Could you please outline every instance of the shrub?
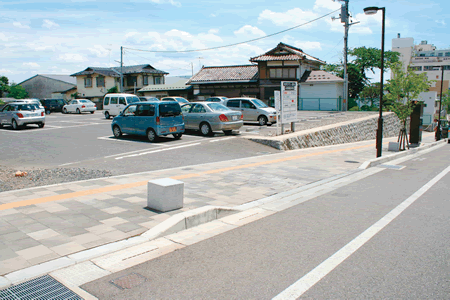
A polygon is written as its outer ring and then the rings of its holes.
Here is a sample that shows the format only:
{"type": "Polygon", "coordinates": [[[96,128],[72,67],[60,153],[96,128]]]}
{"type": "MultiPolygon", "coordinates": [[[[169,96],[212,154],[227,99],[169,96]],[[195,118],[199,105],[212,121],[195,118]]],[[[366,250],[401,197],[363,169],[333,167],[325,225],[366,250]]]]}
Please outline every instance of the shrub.
{"type": "Polygon", "coordinates": [[[359,111],[359,110],[358,106],[354,106],[350,108],[349,111],[359,111]]]}

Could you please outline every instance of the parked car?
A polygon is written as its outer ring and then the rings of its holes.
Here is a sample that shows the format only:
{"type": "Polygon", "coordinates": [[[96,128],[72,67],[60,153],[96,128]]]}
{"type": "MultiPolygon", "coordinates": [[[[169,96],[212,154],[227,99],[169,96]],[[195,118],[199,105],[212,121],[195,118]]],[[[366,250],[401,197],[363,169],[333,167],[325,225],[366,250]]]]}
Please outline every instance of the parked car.
{"type": "Polygon", "coordinates": [[[151,102],[141,102],[129,104],[120,115],[116,116],[113,120],[111,126],[115,138],[119,137],[124,133],[138,135],[146,135],[149,141],[152,142],[156,141],[158,137],[172,134],[175,139],[180,139],[185,130],[185,125],[183,121],[183,117],[180,106],[172,101],[155,101],[151,102]]]}
{"type": "Polygon", "coordinates": [[[83,112],[89,112],[92,114],[94,114],[96,110],[97,109],[95,104],[91,101],[87,99],[76,99],[72,100],[67,104],[63,107],[63,112],[64,114],[71,113],[75,113],[80,114],[83,112]]]}
{"type": "Polygon", "coordinates": [[[262,101],[258,99],[254,98],[231,98],[226,101],[226,106],[233,110],[240,111],[242,112],[244,122],[249,121],[253,122],[257,121],[261,126],[266,125],[270,126],[277,122],[277,117],[275,109],[268,106],[262,101]]]}
{"type": "Polygon", "coordinates": [[[37,124],[41,128],[43,128],[45,124],[45,115],[44,111],[35,104],[28,103],[24,102],[12,102],[4,106],[0,112],[0,128],[6,125],[10,125],[16,130],[23,126],[30,124],[37,124]]]}
{"type": "Polygon", "coordinates": [[[185,129],[199,130],[204,136],[208,136],[212,135],[214,131],[223,131],[226,135],[230,135],[233,130],[239,130],[243,125],[243,117],[241,112],[234,111],[219,103],[211,102],[193,102],[188,104],[182,105],[181,109],[184,115],[185,129]]]}
{"type": "Polygon", "coordinates": [[[39,99],[33,98],[29,98],[31,99],[16,99],[18,100],[12,102],[15,102],[28,103],[37,105],[39,108],[40,109],[45,112],[45,108],[42,104],[39,99]]]}
{"type": "Polygon", "coordinates": [[[188,103],[190,102],[186,99],[182,97],[165,97],[160,100],[162,101],[175,101],[179,103],[181,105],[188,103]]]}
{"type": "Polygon", "coordinates": [[[223,96],[216,96],[208,98],[204,101],[207,102],[217,102],[221,104],[225,104],[225,103],[228,98],[223,96]]]}
{"type": "Polygon", "coordinates": [[[63,100],[64,99],[41,99],[40,101],[45,109],[46,114],[50,114],[52,112],[62,112],[63,107],[68,103],[63,100]]]}
{"type": "Polygon", "coordinates": [[[157,97],[145,96],[141,96],[139,97],[140,101],[144,102],[149,101],[160,101],[157,97]]]}
{"type": "Polygon", "coordinates": [[[138,102],[140,101],[138,97],[132,94],[127,94],[114,93],[110,94],[106,94],[104,97],[103,102],[103,107],[105,118],[108,119],[112,116],[116,116],[120,114],[125,108],[128,105],[132,103],[138,102]]]}

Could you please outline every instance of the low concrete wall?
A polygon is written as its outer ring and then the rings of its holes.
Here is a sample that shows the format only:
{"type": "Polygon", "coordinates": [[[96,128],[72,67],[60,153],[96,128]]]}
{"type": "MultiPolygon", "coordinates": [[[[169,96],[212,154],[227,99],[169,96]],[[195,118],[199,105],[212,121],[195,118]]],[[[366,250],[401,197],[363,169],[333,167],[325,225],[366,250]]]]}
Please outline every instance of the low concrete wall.
{"type": "MultiPolygon", "coordinates": [[[[280,150],[291,150],[305,148],[349,143],[373,139],[376,139],[376,132],[378,125],[378,115],[376,115],[341,123],[335,124],[311,129],[275,137],[249,137],[250,140],[270,146],[280,150]]],[[[396,115],[392,112],[383,114],[383,137],[389,137],[398,136],[400,128],[400,122],[396,115]]]]}

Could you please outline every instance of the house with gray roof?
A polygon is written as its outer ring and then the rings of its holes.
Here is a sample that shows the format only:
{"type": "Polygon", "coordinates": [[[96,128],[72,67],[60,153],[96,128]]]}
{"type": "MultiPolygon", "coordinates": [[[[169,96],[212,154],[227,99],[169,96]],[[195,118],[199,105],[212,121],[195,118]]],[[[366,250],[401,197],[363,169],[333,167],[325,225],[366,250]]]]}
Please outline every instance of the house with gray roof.
{"type": "Polygon", "coordinates": [[[80,96],[98,103],[107,92],[111,88],[116,87],[120,90],[120,84],[121,72],[123,69],[123,82],[124,92],[136,94],[138,90],[148,85],[159,85],[165,83],[165,75],[170,74],[164,71],[159,70],[148,64],[144,64],[140,65],[128,66],[107,68],[97,67],[89,67],[84,70],[70,75],[76,78],[77,89],[80,96]]]}
{"type": "Polygon", "coordinates": [[[193,86],[193,95],[196,100],[204,100],[209,97],[214,96],[224,96],[229,98],[243,96],[259,97],[258,76],[258,65],[236,65],[233,66],[202,67],[202,69],[189,80],[186,84],[193,86]]]}
{"type": "Polygon", "coordinates": [[[160,99],[167,96],[177,96],[185,98],[190,100],[194,99],[192,91],[193,87],[190,85],[186,85],[186,83],[189,79],[190,75],[186,79],[186,76],[175,76],[171,77],[165,77],[165,84],[155,85],[148,85],[138,91],[139,95],[156,97],[160,99]]]}
{"type": "Polygon", "coordinates": [[[38,74],[19,83],[28,93],[28,98],[36,98],[41,99],[48,98],[52,98],[52,93],[59,91],[73,90],[74,94],[76,91],[76,79],[68,75],[42,74],[38,74]]]}

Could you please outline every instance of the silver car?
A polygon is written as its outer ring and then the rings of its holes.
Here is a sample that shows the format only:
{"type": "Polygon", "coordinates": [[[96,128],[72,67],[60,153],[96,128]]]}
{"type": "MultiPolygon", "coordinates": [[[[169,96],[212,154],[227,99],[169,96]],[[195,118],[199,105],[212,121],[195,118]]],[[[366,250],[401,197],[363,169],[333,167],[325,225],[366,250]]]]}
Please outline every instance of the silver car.
{"type": "Polygon", "coordinates": [[[266,125],[270,126],[277,122],[277,115],[275,109],[266,105],[263,101],[255,98],[231,98],[226,100],[226,106],[233,110],[242,112],[244,121],[248,121],[253,122],[257,121],[261,126],[266,125]]]}
{"type": "Polygon", "coordinates": [[[204,101],[207,102],[215,102],[225,105],[225,103],[228,98],[223,96],[215,96],[213,97],[208,98],[204,101]]]}
{"type": "Polygon", "coordinates": [[[165,97],[160,100],[162,101],[175,101],[179,103],[180,105],[180,106],[186,103],[188,103],[190,102],[186,99],[182,97],[165,97]]]}
{"type": "Polygon", "coordinates": [[[233,111],[221,104],[212,102],[192,102],[188,104],[182,105],[181,109],[184,117],[185,129],[199,130],[204,136],[208,136],[212,135],[214,131],[223,131],[226,135],[230,135],[233,130],[238,130],[243,126],[242,113],[233,111]]]}
{"type": "Polygon", "coordinates": [[[24,102],[14,102],[6,105],[0,112],[0,128],[6,125],[12,126],[15,130],[21,127],[30,124],[37,124],[41,128],[43,128],[45,124],[45,112],[41,109],[35,104],[24,102]]]}

